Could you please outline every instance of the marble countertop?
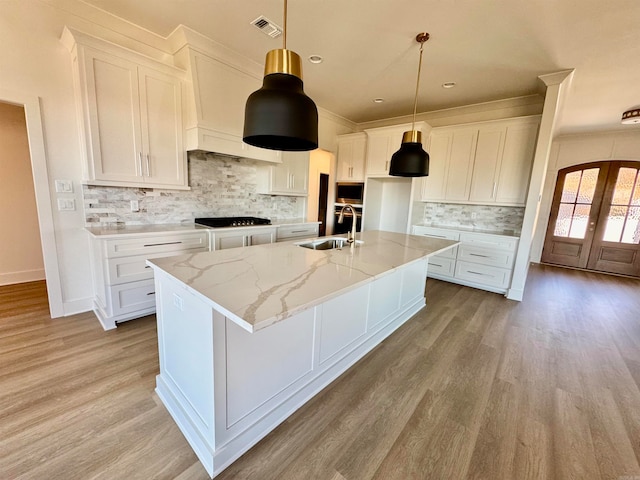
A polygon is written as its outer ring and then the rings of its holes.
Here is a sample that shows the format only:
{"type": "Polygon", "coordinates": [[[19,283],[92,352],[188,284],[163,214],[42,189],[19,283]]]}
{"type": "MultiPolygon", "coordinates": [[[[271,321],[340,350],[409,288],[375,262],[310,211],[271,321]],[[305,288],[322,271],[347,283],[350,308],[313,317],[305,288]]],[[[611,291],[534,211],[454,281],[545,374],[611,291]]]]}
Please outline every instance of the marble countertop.
{"type": "Polygon", "coordinates": [[[304,219],[284,219],[280,220],[274,220],[271,225],[255,225],[239,227],[235,226],[234,227],[214,228],[194,224],[196,223],[166,224],[128,225],[93,227],[88,227],[84,228],[95,237],[106,238],[115,237],[123,235],[130,235],[134,236],[138,235],[168,233],[188,232],[213,230],[217,231],[236,230],[285,226],[308,224],[319,224],[319,221],[311,222],[304,219]]]}
{"type": "Polygon", "coordinates": [[[428,256],[437,254],[458,244],[454,241],[379,231],[367,231],[358,234],[357,238],[365,242],[354,249],[348,248],[320,251],[303,248],[291,242],[279,243],[154,259],[146,261],[156,270],[160,270],[184,283],[187,289],[202,298],[214,308],[250,332],[259,330],[391,272],[396,268],[428,256]]]}
{"type": "Polygon", "coordinates": [[[471,225],[449,225],[429,223],[419,223],[413,225],[420,226],[444,229],[449,230],[453,230],[462,232],[481,233],[515,237],[520,238],[520,232],[513,230],[499,229],[483,227],[478,227],[471,225]]]}

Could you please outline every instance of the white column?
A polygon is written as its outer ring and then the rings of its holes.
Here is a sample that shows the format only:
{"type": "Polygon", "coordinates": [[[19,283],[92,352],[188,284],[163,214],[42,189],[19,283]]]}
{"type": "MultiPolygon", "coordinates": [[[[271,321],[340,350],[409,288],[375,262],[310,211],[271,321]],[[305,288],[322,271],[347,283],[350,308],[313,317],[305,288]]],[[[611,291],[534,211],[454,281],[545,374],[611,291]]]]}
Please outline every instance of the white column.
{"type": "Polygon", "coordinates": [[[562,98],[572,78],[574,69],[572,69],[537,77],[546,85],[545,99],[532,170],[522,227],[520,240],[517,252],[511,286],[506,295],[509,299],[521,301],[523,297],[530,260],[532,242],[538,219],[546,172],[557,119],[559,115],[562,98]]]}

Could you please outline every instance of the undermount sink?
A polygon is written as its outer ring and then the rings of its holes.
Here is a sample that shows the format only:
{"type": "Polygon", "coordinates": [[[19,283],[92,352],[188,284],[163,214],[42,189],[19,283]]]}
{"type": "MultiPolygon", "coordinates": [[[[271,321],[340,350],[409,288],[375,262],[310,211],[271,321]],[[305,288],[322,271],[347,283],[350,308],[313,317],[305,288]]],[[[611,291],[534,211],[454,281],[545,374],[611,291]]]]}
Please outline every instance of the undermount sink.
{"type": "MultiPolygon", "coordinates": [[[[295,244],[301,247],[316,250],[323,250],[340,249],[344,247],[348,247],[347,239],[342,237],[336,238],[324,238],[318,239],[311,241],[295,244]]],[[[357,246],[363,243],[362,241],[356,240],[356,246],[357,246]]]]}

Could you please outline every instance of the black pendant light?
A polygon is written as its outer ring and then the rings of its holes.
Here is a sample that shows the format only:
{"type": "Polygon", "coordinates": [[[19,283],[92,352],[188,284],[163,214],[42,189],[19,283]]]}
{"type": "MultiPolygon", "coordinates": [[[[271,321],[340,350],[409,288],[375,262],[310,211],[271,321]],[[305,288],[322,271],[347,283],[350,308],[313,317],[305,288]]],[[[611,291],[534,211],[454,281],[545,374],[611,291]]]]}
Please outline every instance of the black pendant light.
{"type": "Polygon", "coordinates": [[[416,86],[412,126],[412,130],[404,132],[401,146],[399,150],[392,155],[389,174],[393,176],[408,177],[415,177],[428,176],[429,170],[429,156],[422,146],[422,132],[415,129],[415,120],[417,107],[418,91],[421,70],[423,49],[424,44],[430,37],[428,33],[421,33],[416,36],[416,41],[420,43],[420,56],[416,86]]]}
{"type": "Polygon", "coordinates": [[[308,151],[318,148],[318,113],[315,103],[303,92],[302,69],[301,57],[296,53],[286,49],[287,0],[284,0],[283,48],[269,51],[266,57],[263,87],[251,94],[246,102],[243,141],[251,145],[272,150],[293,151],[308,151]]]}

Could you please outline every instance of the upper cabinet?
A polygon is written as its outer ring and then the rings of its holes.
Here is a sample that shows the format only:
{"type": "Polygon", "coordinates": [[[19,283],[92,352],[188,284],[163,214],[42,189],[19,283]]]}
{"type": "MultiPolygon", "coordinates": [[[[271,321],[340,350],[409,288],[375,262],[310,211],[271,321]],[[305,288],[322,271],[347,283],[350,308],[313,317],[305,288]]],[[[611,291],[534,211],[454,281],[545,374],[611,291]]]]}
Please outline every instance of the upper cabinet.
{"type": "Polygon", "coordinates": [[[179,70],[106,43],[103,50],[99,41],[66,29],[62,39],[70,48],[72,55],[79,113],[83,120],[82,127],[86,148],[85,180],[88,184],[156,188],[187,189],[187,161],[183,141],[182,106],[182,74],[179,70]]]}
{"type": "Polygon", "coordinates": [[[245,103],[250,94],[259,89],[262,84],[261,80],[241,68],[211,57],[193,48],[185,46],[176,55],[176,60],[181,67],[186,69],[192,82],[192,86],[185,111],[186,143],[187,150],[201,150],[277,163],[281,162],[281,152],[252,146],[242,142],[244,122],[245,103]]]}
{"type": "MultiPolygon", "coordinates": [[[[412,123],[383,127],[365,130],[367,137],[366,170],[366,176],[381,177],[388,177],[391,158],[394,153],[399,150],[402,142],[403,133],[412,129],[412,123]]],[[[422,131],[423,143],[428,137],[430,127],[424,122],[417,122],[415,125],[415,130],[422,131]]]]}
{"type": "Polygon", "coordinates": [[[337,182],[364,182],[364,170],[366,157],[367,141],[367,137],[366,133],[343,134],[338,137],[337,166],[337,182]]]}
{"type": "Polygon", "coordinates": [[[282,163],[275,165],[269,165],[259,166],[257,170],[257,193],[275,195],[302,196],[307,196],[308,190],[309,162],[309,152],[282,152],[282,163]]]}
{"type": "Polygon", "coordinates": [[[539,124],[539,116],[534,116],[460,126],[435,128],[431,134],[429,149],[430,157],[430,176],[422,178],[422,187],[421,200],[459,203],[492,204],[522,206],[525,202],[539,124]]]}

